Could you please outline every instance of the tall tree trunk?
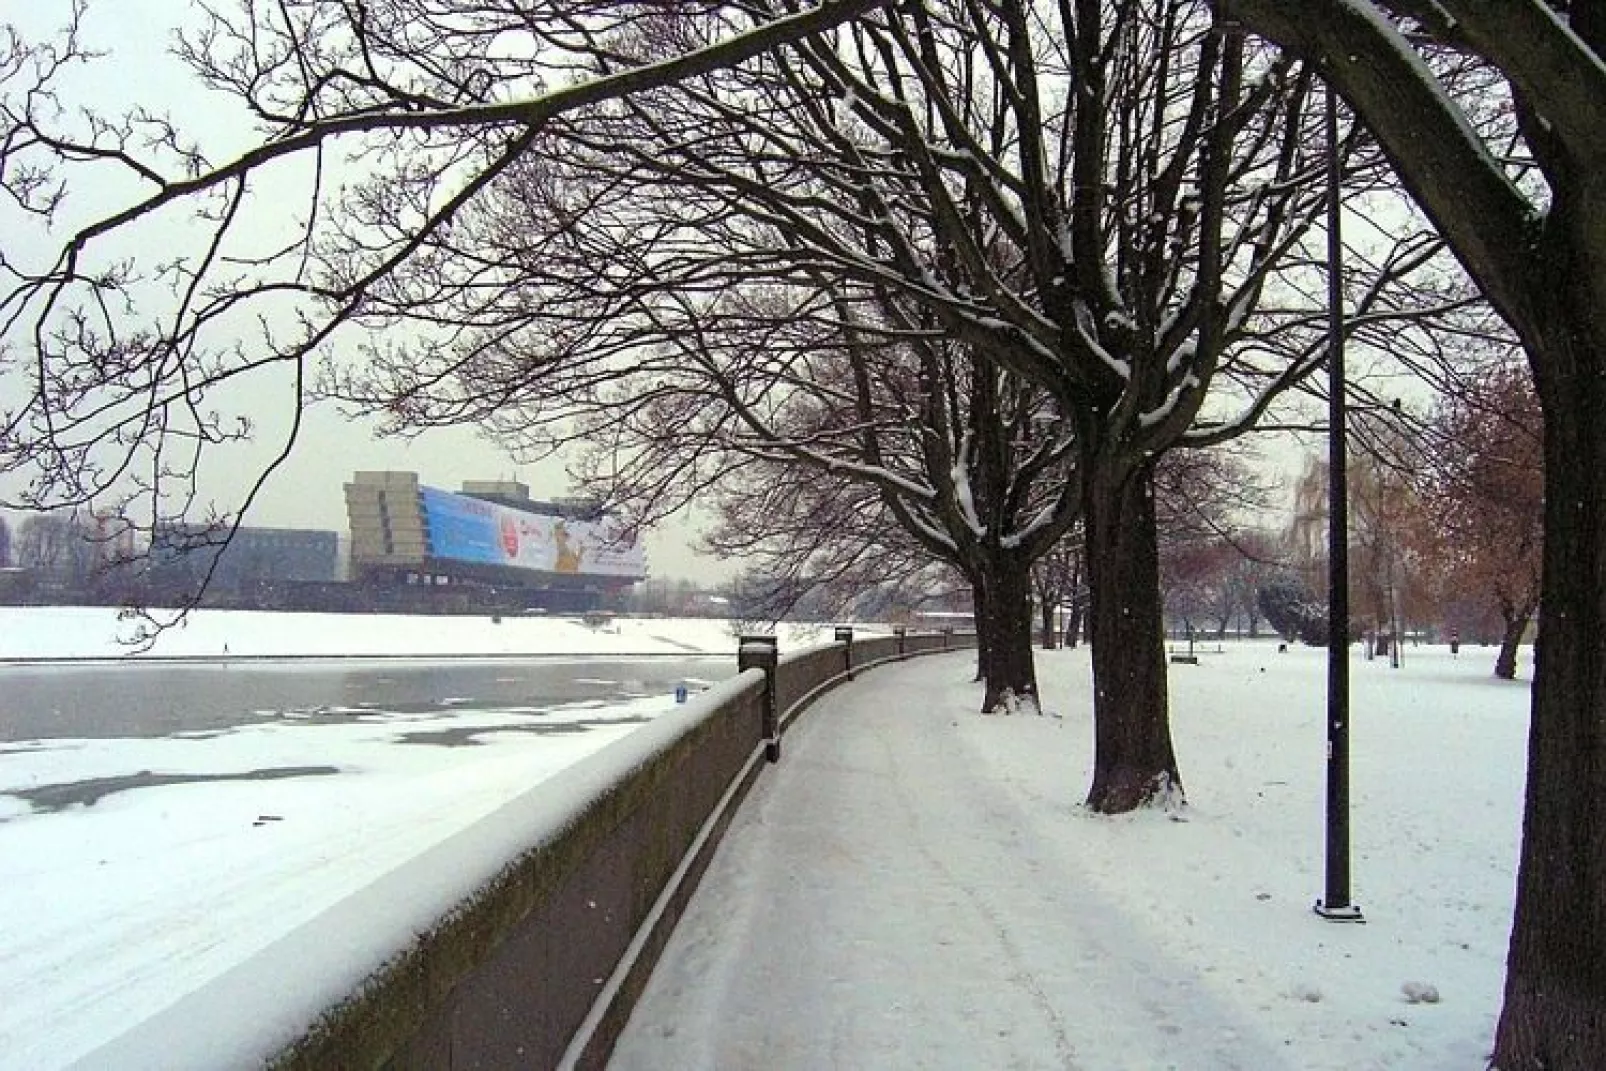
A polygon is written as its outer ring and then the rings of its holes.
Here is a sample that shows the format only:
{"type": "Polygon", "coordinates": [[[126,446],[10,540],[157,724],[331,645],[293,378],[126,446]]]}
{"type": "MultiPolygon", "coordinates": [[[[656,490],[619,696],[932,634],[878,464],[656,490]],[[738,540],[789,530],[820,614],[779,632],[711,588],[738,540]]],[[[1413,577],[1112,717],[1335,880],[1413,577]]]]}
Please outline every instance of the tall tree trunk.
{"type": "Polygon", "coordinates": [[[1075,648],[1081,640],[1084,621],[1084,605],[1081,596],[1081,590],[1083,586],[1083,570],[1082,563],[1079,559],[1073,568],[1068,590],[1068,612],[1064,643],[1066,647],[1075,648]]]}
{"type": "Polygon", "coordinates": [[[1057,646],[1057,632],[1055,628],[1056,600],[1046,592],[1040,608],[1042,631],[1042,645],[1045,650],[1054,650],[1057,646]]]}
{"type": "Polygon", "coordinates": [[[1169,729],[1167,682],[1151,466],[1143,466],[1123,479],[1111,474],[1109,462],[1096,457],[1090,463],[1084,451],[1084,517],[1090,597],[1089,626],[1094,682],[1095,751],[1093,779],[1086,804],[1099,813],[1123,813],[1147,804],[1180,799],[1182,789],[1169,729]]]}
{"type": "Polygon", "coordinates": [[[985,691],[982,707],[984,713],[1009,713],[1025,707],[1036,713],[1038,696],[1033,651],[1030,564],[1022,555],[1001,553],[992,556],[982,579],[986,612],[985,624],[979,624],[979,638],[985,635],[987,655],[984,670],[985,691]]]}
{"type": "Polygon", "coordinates": [[[1502,601],[1501,616],[1503,624],[1503,632],[1494,672],[1497,678],[1505,680],[1515,680],[1521,640],[1532,617],[1533,609],[1531,605],[1519,606],[1502,601]]]}
{"type": "MultiPolygon", "coordinates": [[[[1503,1071],[1606,1067],[1606,542],[1606,335],[1606,323],[1591,332],[1590,306],[1575,298],[1571,309],[1555,312],[1554,329],[1568,330],[1535,363],[1537,385],[1545,406],[1545,518],[1538,654],[1532,695],[1523,839],[1503,1005],[1492,1063],[1503,1071]]],[[[1606,268],[1597,264],[1594,276],[1606,290],[1606,268]]],[[[1579,265],[1568,264],[1574,277],[1588,275],[1579,265]]],[[[1562,274],[1553,290],[1562,291],[1562,274]]]]}
{"type": "Polygon", "coordinates": [[[1081,639],[1083,624],[1083,611],[1079,603],[1073,600],[1068,611],[1066,628],[1064,635],[1064,646],[1071,648],[1077,647],[1081,639]]]}
{"type": "Polygon", "coordinates": [[[975,629],[977,658],[974,681],[981,682],[986,680],[989,661],[989,642],[991,633],[986,624],[989,615],[987,593],[980,576],[971,576],[973,603],[972,615],[975,629]]]}

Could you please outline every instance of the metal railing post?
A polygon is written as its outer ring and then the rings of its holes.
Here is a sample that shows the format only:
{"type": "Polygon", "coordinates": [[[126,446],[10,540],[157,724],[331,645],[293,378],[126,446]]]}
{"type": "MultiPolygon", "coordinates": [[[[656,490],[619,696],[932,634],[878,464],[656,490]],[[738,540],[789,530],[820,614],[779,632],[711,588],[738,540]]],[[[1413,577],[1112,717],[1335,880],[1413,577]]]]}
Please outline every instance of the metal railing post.
{"type": "Polygon", "coordinates": [[[761,669],[765,674],[765,684],[763,693],[761,730],[764,738],[766,759],[773,764],[780,759],[780,738],[776,691],[776,675],[778,664],[778,651],[777,638],[773,635],[744,635],[739,638],[738,673],[751,668],[761,669]]]}
{"type": "Polygon", "coordinates": [[[853,628],[845,626],[838,626],[835,630],[835,642],[844,643],[844,668],[847,678],[853,680],[853,628]]]}

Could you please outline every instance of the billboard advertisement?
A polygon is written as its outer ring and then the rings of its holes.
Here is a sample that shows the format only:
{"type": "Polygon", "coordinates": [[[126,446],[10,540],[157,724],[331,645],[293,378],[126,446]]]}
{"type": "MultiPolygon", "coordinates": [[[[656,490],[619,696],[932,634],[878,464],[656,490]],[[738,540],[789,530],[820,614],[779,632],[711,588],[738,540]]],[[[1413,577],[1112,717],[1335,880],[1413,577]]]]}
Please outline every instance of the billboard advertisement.
{"type": "Polygon", "coordinates": [[[616,530],[606,519],[591,521],[528,513],[501,505],[429,487],[420,488],[425,522],[433,557],[583,576],[638,578],[645,575],[645,553],[638,541],[620,542],[616,530]]]}

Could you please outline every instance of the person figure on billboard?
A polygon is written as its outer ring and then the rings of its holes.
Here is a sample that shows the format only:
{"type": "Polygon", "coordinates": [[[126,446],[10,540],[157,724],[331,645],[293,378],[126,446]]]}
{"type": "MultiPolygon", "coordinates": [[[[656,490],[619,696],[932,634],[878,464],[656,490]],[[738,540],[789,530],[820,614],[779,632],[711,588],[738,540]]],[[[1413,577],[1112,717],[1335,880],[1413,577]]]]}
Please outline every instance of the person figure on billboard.
{"type": "Polygon", "coordinates": [[[560,521],[553,527],[553,538],[557,549],[555,569],[559,573],[577,573],[581,571],[583,552],[583,548],[576,545],[564,523],[560,521]]]}
{"type": "Polygon", "coordinates": [[[510,516],[503,515],[499,524],[499,532],[503,551],[508,561],[516,561],[518,557],[520,542],[516,524],[510,516]]]}

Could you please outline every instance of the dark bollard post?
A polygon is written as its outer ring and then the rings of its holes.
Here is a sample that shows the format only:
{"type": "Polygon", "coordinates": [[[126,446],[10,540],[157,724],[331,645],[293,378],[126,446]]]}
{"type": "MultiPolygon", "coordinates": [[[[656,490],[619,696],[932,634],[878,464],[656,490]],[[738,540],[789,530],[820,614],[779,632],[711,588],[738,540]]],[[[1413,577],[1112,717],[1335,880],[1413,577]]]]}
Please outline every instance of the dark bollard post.
{"type": "Polygon", "coordinates": [[[896,625],[894,628],[894,633],[897,639],[898,656],[901,660],[906,657],[906,642],[907,628],[903,625],[896,625]]]}
{"type": "Polygon", "coordinates": [[[954,631],[952,627],[946,627],[942,629],[942,645],[944,650],[949,649],[952,645],[952,640],[954,631]]]}
{"type": "Polygon", "coordinates": [[[844,643],[845,671],[849,680],[853,679],[853,658],[852,654],[853,638],[853,631],[852,627],[838,626],[835,630],[835,642],[844,643]]]}
{"type": "Polygon", "coordinates": [[[780,757],[780,741],[776,692],[776,673],[778,665],[778,650],[776,637],[772,635],[744,635],[739,638],[738,673],[751,668],[763,669],[766,678],[764,691],[761,728],[765,741],[766,760],[774,764],[780,757]]]}

